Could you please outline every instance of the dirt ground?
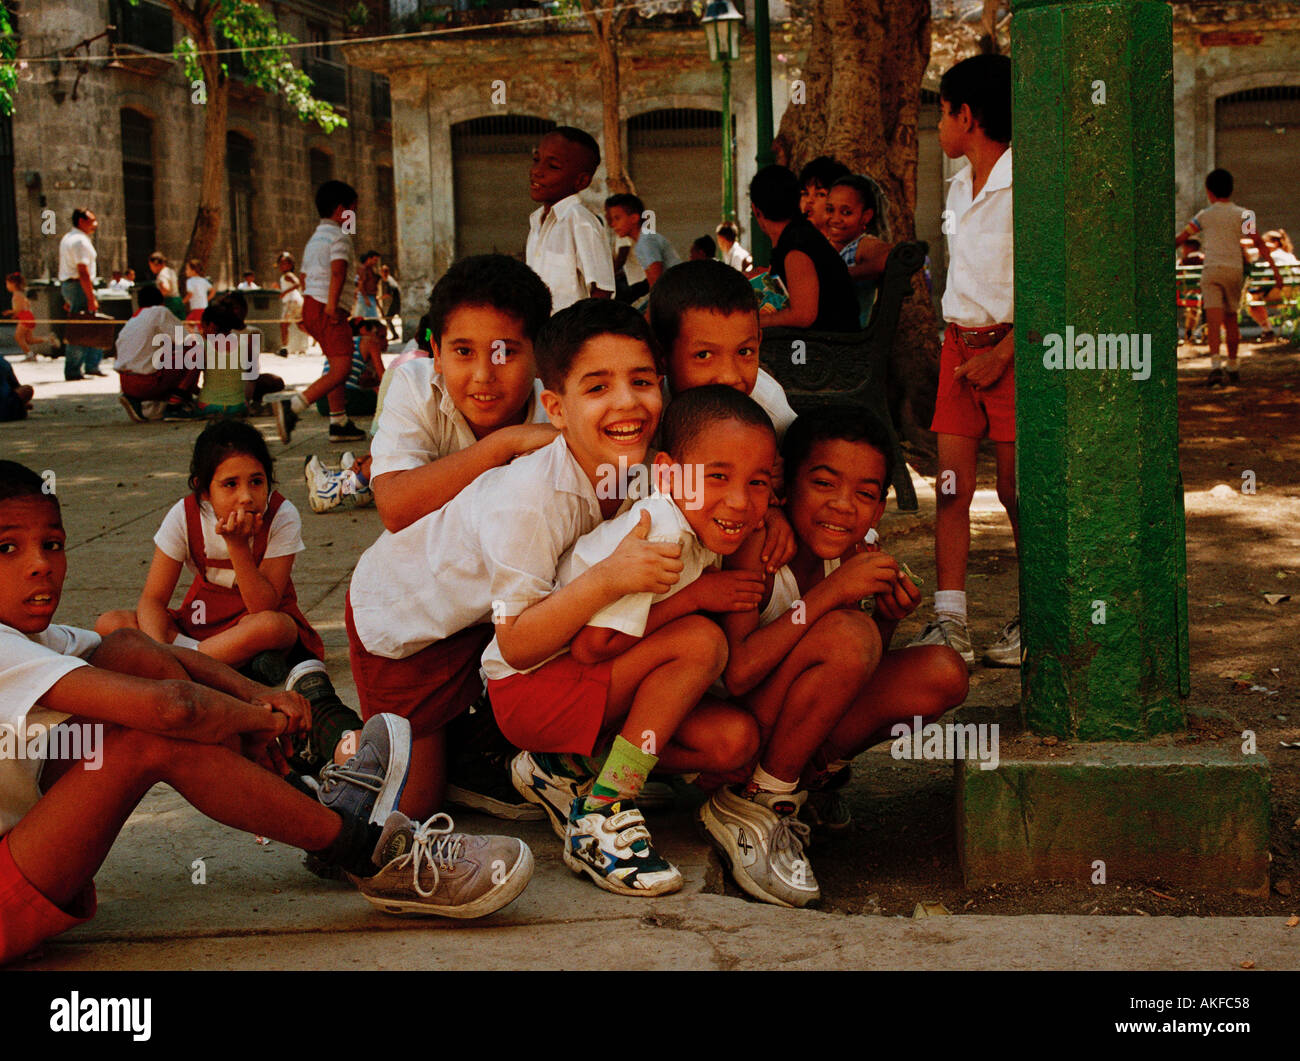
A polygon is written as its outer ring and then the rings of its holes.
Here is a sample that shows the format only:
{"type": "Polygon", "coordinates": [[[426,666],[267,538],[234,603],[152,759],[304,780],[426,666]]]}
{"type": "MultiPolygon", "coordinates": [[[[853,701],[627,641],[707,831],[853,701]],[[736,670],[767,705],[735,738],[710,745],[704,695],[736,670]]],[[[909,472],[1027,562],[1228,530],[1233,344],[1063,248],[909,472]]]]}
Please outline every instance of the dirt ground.
{"type": "MultiPolygon", "coordinates": [[[[953,767],[948,763],[894,761],[883,744],[857,760],[848,797],[855,820],[846,834],[816,842],[808,854],[823,892],[822,910],[910,916],[919,902],[941,902],[952,914],[1077,913],[1153,915],[1291,914],[1300,908],[1300,827],[1300,750],[1281,747],[1280,742],[1300,741],[1300,664],[1296,652],[1300,615],[1300,352],[1280,344],[1243,344],[1241,384],[1215,390],[1202,386],[1209,364],[1204,347],[1178,349],[1181,464],[1186,494],[1189,610],[1192,664],[1189,730],[1177,740],[1240,743],[1242,730],[1254,730],[1258,749],[1272,764],[1271,891],[1268,898],[1199,893],[1152,880],[1141,885],[1058,882],[967,891],[955,855],[953,767]],[[1254,472],[1255,493],[1243,493],[1243,472],[1254,472]],[[1264,594],[1290,594],[1290,600],[1270,604],[1264,594]]],[[[1017,568],[1007,519],[999,510],[974,514],[968,585],[972,632],[977,654],[1015,609],[1017,568]]],[[[968,702],[955,714],[958,721],[1000,723],[1002,741],[1039,739],[1020,732],[1018,671],[975,666],[968,702]]],[[[889,542],[933,588],[933,527],[919,524],[903,535],[887,533],[889,542]]],[[[990,452],[981,455],[978,488],[993,490],[995,466],[990,452]]],[[[922,620],[914,618],[896,636],[905,642],[922,620]]],[[[742,894],[729,882],[718,882],[730,894],[742,894]]]]}

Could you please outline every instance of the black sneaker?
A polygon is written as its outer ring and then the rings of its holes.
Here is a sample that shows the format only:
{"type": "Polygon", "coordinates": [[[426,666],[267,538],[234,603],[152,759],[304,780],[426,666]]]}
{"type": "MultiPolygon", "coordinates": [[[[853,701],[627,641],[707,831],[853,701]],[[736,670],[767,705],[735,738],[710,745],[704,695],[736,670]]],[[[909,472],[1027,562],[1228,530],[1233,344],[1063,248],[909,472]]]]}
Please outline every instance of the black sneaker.
{"type": "Polygon", "coordinates": [[[119,394],[119,402],[125,410],[130,419],[136,423],[147,423],[148,421],[143,412],[142,403],[140,399],[134,398],[124,394],[119,394]]]}
{"type": "Polygon", "coordinates": [[[1240,382],[1240,375],[1238,371],[1228,370],[1226,374],[1227,381],[1232,384],[1236,384],[1240,382]]]}
{"type": "Polygon", "coordinates": [[[312,709],[312,723],[310,732],[295,739],[290,765],[304,774],[315,774],[326,764],[333,761],[335,750],[345,733],[362,730],[363,725],[359,716],[340,699],[322,663],[316,660],[309,660],[294,667],[283,681],[287,690],[296,692],[307,699],[312,709]]]}
{"type": "Polygon", "coordinates": [[[203,418],[203,414],[190,402],[172,402],[168,401],[163,416],[164,422],[184,422],[203,418]]]}
{"type": "Polygon", "coordinates": [[[331,443],[336,443],[364,441],[367,437],[364,431],[360,429],[349,419],[343,424],[329,424],[329,439],[331,443]]]}
{"type": "Polygon", "coordinates": [[[1205,386],[1210,387],[1215,387],[1222,386],[1225,381],[1225,375],[1221,369],[1216,368],[1212,369],[1205,381],[1205,386]]]}
{"type": "Polygon", "coordinates": [[[511,781],[510,763],[518,751],[500,734],[485,693],[471,712],[461,715],[447,727],[448,758],[448,784],[446,796],[448,802],[502,819],[515,821],[544,819],[543,809],[522,797],[511,781]]]}
{"type": "Polygon", "coordinates": [[[277,689],[282,686],[289,674],[289,669],[283,652],[275,651],[264,651],[253,657],[241,670],[246,676],[263,685],[277,689]]]}
{"type": "Polygon", "coordinates": [[[289,354],[287,347],[282,346],[277,352],[277,356],[284,358],[288,358],[289,354]]]}
{"type": "Polygon", "coordinates": [[[272,408],[275,417],[278,435],[282,443],[286,444],[290,442],[293,430],[299,420],[299,416],[291,407],[292,394],[281,398],[275,399],[269,402],[272,408]]]}

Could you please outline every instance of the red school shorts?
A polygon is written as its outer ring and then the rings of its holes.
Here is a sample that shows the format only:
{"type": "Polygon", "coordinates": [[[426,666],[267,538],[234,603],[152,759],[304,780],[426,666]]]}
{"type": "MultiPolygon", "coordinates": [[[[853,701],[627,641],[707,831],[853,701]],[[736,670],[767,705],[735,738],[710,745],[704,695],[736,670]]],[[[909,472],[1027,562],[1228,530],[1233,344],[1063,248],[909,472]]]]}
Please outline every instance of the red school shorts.
{"type": "Polygon", "coordinates": [[[590,665],[579,663],[567,652],[531,672],[487,681],[488,693],[500,731],[515,746],[526,751],[591,755],[604,722],[613,665],[613,659],[590,665]]]}
{"type": "Polygon", "coordinates": [[[1014,365],[1009,366],[1006,371],[991,388],[976,388],[965,378],[956,378],[954,372],[958,365],[985,351],[990,347],[974,348],[966,345],[955,325],[949,324],[945,332],[941,354],[935,411],[931,427],[933,432],[977,439],[987,436],[994,442],[1015,442],[1015,400],[1014,365]]]}
{"type": "Polygon", "coordinates": [[[97,908],[97,900],[93,883],[88,885],[67,911],[58,907],[25,878],[13,860],[7,833],[0,841],[0,967],[25,955],[42,942],[92,918],[97,908]]]}
{"type": "Polygon", "coordinates": [[[353,339],[351,329],[346,319],[341,321],[327,316],[324,304],[307,296],[303,303],[301,325],[308,334],[317,341],[327,358],[347,358],[350,364],[353,351],[353,339]]]}
{"type": "Polygon", "coordinates": [[[366,720],[380,713],[394,713],[407,718],[411,725],[413,738],[427,737],[438,731],[471,706],[482,691],[479,669],[481,655],[494,635],[489,623],[473,626],[402,659],[391,659],[372,654],[365,648],[356,631],[349,596],[345,601],[345,624],[348,637],[350,662],[360,701],[361,717],[366,720]]]}

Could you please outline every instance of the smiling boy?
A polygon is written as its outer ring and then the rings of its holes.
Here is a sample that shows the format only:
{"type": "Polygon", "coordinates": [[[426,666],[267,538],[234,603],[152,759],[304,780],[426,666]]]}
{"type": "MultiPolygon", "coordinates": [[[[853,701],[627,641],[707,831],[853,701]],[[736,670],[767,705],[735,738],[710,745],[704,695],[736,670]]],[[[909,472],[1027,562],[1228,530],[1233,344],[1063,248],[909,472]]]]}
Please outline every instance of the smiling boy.
{"type": "MultiPolygon", "coordinates": [[[[559,561],[555,593],[519,616],[546,609],[555,633],[545,646],[561,650],[542,661],[519,651],[509,619],[483,657],[494,709],[506,737],[527,750],[513,764],[516,787],[542,805],[565,841],[564,861],[606,890],[625,895],[659,895],[681,888],[682,875],[653,848],[637,800],[652,770],[730,772],[750,761],[757,744],[757,728],[743,710],[705,695],[726,664],[726,651],[720,628],[699,613],[756,609],[761,594],[762,574],[709,571],[720,556],[730,554],[761,527],[770,496],[776,440],[766,413],[750,399],[725,385],[694,388],[674,401],[664,417],[664,449],[653,460],[659,492],[589,532],[559,561]],[[638,536],[680,552],[676,575],[592,609],[592,598],[569,592],[620,557],[628,540],[638,536]],[[567,653],[558,632],[573,636],[567,653]]],[[[567,422],[594,421],[595,408],[571,402],[567,422]]],[[[582,382],[591,363],[577,358],[568,377],[582,382]]]]}
{"type": "Polygon", "coordinates": [[[580,129],[561,125],[542,138],[534,152],[529,174],[529,195],[540,207],[530,215],[530,229],[526,247],[526,263],[537,272],[551,291],[556,312],[586,297],[611,298],[616,288],[613,261],[601,221],[582,204],[578,194],[589,186],[600,163],[600,149],[595,139],[580,129]]]}

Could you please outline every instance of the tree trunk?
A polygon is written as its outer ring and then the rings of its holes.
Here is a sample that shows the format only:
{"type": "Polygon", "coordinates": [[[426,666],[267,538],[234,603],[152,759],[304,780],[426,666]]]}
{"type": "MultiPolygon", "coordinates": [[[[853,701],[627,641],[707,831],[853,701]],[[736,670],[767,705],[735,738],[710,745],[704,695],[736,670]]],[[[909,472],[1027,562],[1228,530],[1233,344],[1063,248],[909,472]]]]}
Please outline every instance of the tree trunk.
{"type": "MultiPolygon", "coordinates": [[[[204,147],[202,176],[194,226],[185,257],[199,260],[206,273],[209,259],[217,244],[221,225],[222,203],[226,186],[226,143],[228,104],[228,83],[221,74],[217,57],[210,54],[201,54],[206,94],[203,143],[204,147]]],[[[216,46],[209,41],[199,45],[200,49],[209,51],[216,46]]]]}
{"type": "MultiPolygon", "coordinates": [[[[808,57],[801,74],[806,88],[806,103],[786,107],[776,141],[776,156],[795,170],[818,155],[832,155],[855,171],[875,178],[889,199],[889,226],[894,241],[915,239],[918,146],[917,133],[921,82],[930,54],[930,0],[813,0],[811,10],[812,33],[808,57]]],[[[926,452],[933,452],[934,440],[928,429],[936,395],[939,347],[937,324],[923,276],[915,276],[912,296],[903,305],[891,358],[890,406],[902,436],[926,452]]]]}
{"type": "Polygon", "coordinates": [[[635,192],[635,188],[627,172],[622,148],[620,112],[621,100],[621,87],[618,48],[621,34],[630,13],[629,9],[614,13],[615,0],[605,0],[603,6],[597,7],[592,0],[580,0],[596,43],[599,77],[602,95],[604,158],[607,188],[610,194],[635,192]]]}

